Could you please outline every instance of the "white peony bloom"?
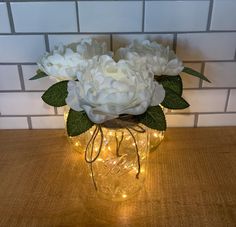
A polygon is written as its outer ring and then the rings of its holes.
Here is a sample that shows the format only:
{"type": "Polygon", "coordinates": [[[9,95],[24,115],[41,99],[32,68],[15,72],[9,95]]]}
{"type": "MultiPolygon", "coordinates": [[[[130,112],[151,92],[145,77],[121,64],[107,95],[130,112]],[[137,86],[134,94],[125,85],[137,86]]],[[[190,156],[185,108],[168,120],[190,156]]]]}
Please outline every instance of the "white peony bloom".
{"type": "Polygon", "coordinates": [[[149,70],[155,74],[153,75],[172,75],[174,76],[179,74],[183,69],[184,68],[182,62],[178,59],[173,50],[170,50],[169,47],[165,47],[155,42],[151,42],[147,40],[141,42],[135,41],[132,44],[125,48],[120,48],[117,52],[116,57],[117,55],[119,59],[125,59],[133,61],[135,65],[138,61],[141,61],[137,59],[140,58],[145,58],[146,60],[146,65],[148,69],[149,70]]]}
{"type": "Polygon", "coordinates": [[[99,44],[96,40],[89,39],[83,39],[78,43],[71,44],[67,46],[60,45],[60,46],[55,48],[52,52],[45,54],[38,64],[39,69],[46,73],[52,78],[59,80],[70,80],[76,79],[77,73],[79,72],[81,73],[85,71],[89,64],[89,63],[94,56],[99,56],[105,54],[111,54],[107,50],[106,43],[99,44]]]}
{"type": "Polygon", "coordinates": [[[78,74],[78,81],[68,81],[68,95],[66,99],[66,104],[76,111],[86,110],[85,111],[92,122],[99,124],[111,119],[117,118],[121,114],[125,114],[138,115],[144,113],[150,105],[156,106],[162,102],[165,96],[165,91],[162,86],[153,80],[154,75],[146,70],[136,70],[128,61],[122,60],[116,62],[110,57],[106,55],[97,58],[93,58],[93,64],[90,65],[84,74],[78,74]]]}

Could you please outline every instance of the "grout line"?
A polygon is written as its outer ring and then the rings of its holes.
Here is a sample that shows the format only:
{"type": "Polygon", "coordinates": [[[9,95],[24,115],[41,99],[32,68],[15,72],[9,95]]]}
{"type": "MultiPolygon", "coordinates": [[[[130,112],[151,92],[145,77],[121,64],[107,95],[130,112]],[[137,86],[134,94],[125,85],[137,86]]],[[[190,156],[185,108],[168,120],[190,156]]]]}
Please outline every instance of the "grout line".
{"type": "Polygon", "coordinates": [[[110,50],[113,51],[113,37],[111,33],[110,36],[110,50]]]}
{"type": "Polygon", "coordinates": [[[57,107],[54,107],[55,116],[56,115],[58,115],[58,111],[57,107]]]}
{"type": "Polygon", "coordinates": [[[194,128],[196,128],[198,124],[199,114],[195,114],[194,121],[194,128]]]}
{"type": "Polygon", "coordinates": [[[8,63],[10,62],[5,63],[1,63],[0,61],[0,65],[19,65],[17,64],[26,65],[37,65],[37,63],[28,62],[26,63],[16,62],[8,63]]]}
{"type": "MultiPolygon", "coordinates": [[[[54,1],[52,0],[45,0],[47,1],[43,0],[0,0],[3,2],[9,2],[7,1],[16,2],[39,2],[54,1]]],[[[102,1],[100,0],[78,0],[81,1],[102,1]]],[[[75,0],[56,0],[59,1],[66,1],[70,2],[75,0]]],[[[148,1],[164,1],[162,0],[145,0],[148,1]]],[[[118,1],[116,0],[102,0],[105,1],[118,1]]],[[[181,0],[184,1],[197,1],[195,0],[181,0]]],[[[131,1],[141,1],[139,0],[128,0],[131,1]]],[[[209,1],[207,0],[197,0],[200,1],[209,1]]],[[[128,1],[126,0],[118,0],[121,1],[128,1]]],[[[168,1],[172,1],[174,0],[170,0],[168,1]]]]}
{"type": "MultiPolygon", "coordinates": [[[[203,62],[201,68],[201,72],[204,76],[205,66],[205,62],[203,62]]],[[[199,82],[199,88],[203,88],[203,80],[200,79],[199,82]]]]}
{"type": "Polygon", "coordinates": [[[22,67],[19,63],[19,65],[17,65],[19,76],[21,87],[21,91],[24,92],[25,91],[25,87],[23,73],[22,67]]]}
{"type": "Polygon", "coordinates": [[[173,43],[172,47],[175,53],[176,53],[177,43],[177,33],[174,33],[173,36],[173,43]]]}
{"type": "MultiPolygon", "coordinates": [[[[195,60],[191,61],[192,60],[188,61],[189,60],[185,61],[183,59],[183,63],[205,63],[203,62],[208,63],[213,63],[230,62],[228,63],[232,62],[236,62],[236,59],[232,60],[232,59],[228,60],[199,60],[193,61],[195,60]]],[[[19,64],[24,65],[37,65],[37,63],[35,62],[0,62],[0,65],[15,65],[19,64]]],[[[112,37],[112,34],[111,35],[112,37]]]]}
{"type": "Polygon", "coordinates": [[[32,121],[30,116],[27,116],[27,120],[29,129],[32,129],[32,121]]]}
{"type": "Polygon", "coordinates": [[[224,112],[227,112],[228,105],[229,101],[230,93],[230,89],[228,89],[227,97],[226,100],[224,112]]]}
{"type": "MultiPolygon", "coordinates": [[[[26,116],[31,117],[51,117],[52,116],[53,117],[57,115],[51,114],[52,115],[46,114],[40,114],[42,115],[38,114],[32,115],[27,114],[23,115],[13,115],[15,114],[11,115],[5,115],[7,114],[3,115],[0,115],[2,117],[28,117],[26,116]]],[[[58,116],[62,116],[64,115],[60,115],[58,116]]]]}
{"type": "MultiPolygon", "coordinates": [[[[199,91],[200,90],[221,90],[232,89],[236,89],[236,87],[203,87],[201,88],[185,88],[183,89],[184,91],[187,90],[199,91]]],[[[0,93],[15,93],[28,92],[35,93],[44,92],[47,90],[0,90],[0,93]]]]}
{"type": "Polygon", "coordinates": [[[211,63],[224,62],[236,62],[236,59],[232,59],[228,60],[192,60],[194,61],[188,60],[190,61],[186,60],[185,62],[183,59],[183,63],[203,63],[203,62],[207,63],[211,63]]]}
{"type": "Polygon", "coordinates": [[[202,114],[200,115],[215,114],[236,114],[236,112],[234,111],[230,111],[226,112],[222,111],[223,112],[168,112],[167,115],[187,115],[200,114],[198,115],[202,114]]]}
{"type": "MultiPolygon", "coordinates": [[[[196,114],[201,115],[218,114],[236,114],[236,111],[230,111],[226,112],[168,112],[164,114],[167,115],[192,115],[196,114]]],[[[8,114],[1,114],[0,117],[48,117],[63,116],[63,114],[57,114],[59,115],[51,114],[37,114],[33,115],[25,114],[26,115],[22,114],[20,115],[12,114],[6,115],[8,114]]]]}
{"type": "Polygon", "coordinates": [[[13,34],[15,33],[15,29],[13,17],[11,7],[11,5],[9,1],[6,1],[6,5],[8,13],[9,21],[12,35],[13,34]]]}
{"type": "Polygon", "coordinates": [[[76,18],[77,24],[77,31],[80,32],[80,28],[79,17],[79,2],[75,1],[76,12],[76,16],[77,20],[76,18]]]}
{"type": "Polygon", "coordinates": [[[145,26],[145,0],[142,0],[142,8],[143,6],[142,11],[142,32],[144,32],[145,26]]]}
{"type": "Polygon", "coordinates": [[[18,93],[29,92],[34,93],[37,92],[35,93],[41,92],[45,92],[45,90],[25,90],[25,88],[24,85],[24,83],[22,86],[22,84],[20,85],[24,88],[21,89],[24,89],[24,90],[0,90],[0,93],[18,93]]]}
{"type": "Polygon", "coordinates": [[[45,43],[46,51],[49,52],[50,52],[50,50],[49,39],[48,34],[46,34],[44,35],[45,43]]]}
{"type": "MultiPolygon", "coordinates": [[[[236,33],[236,30],[220,30],[202,31],[204,30],[198,31],[173,31],[169,30],[171,31],[152,31],[146,32],[138,31],[120,32],[122,31],[112,32],[112,34],[153,34],[171,34],[175,33],[180,34],[199,34],[197,33],[203,34],[207,34],[212,33],[210,34],[219,33],[236,33]]],[[[89,35],[102,35],[111,33],[109,31],[103,32],[94,32],[90,31],[92,32],[14,32],[14,35],[42,35],[46,34],[53,35],[68,35],[72,34],[89,35]]],[[[12,35],[12,33],[0,33],[0,35],[12,35]]]]}
{"type": "Polygon", "coordinates": [[[210,31],[211,22],[212,18],[213,4],[213,0],[210,0],[209,7],[208,17],[207,21],[207,25],[206,30],[209,31],[210,31]]]}

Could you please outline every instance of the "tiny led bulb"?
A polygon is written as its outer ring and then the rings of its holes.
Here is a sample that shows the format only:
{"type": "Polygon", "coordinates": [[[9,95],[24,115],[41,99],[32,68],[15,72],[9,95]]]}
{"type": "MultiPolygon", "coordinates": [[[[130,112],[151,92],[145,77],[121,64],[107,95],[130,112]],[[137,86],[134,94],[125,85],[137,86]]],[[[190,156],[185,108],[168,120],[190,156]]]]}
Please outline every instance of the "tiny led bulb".
{"type": "Polygon", "coordinates": [[[123,194],[122,197],[125,198],[128,196],[125,194],[123,194]]]}

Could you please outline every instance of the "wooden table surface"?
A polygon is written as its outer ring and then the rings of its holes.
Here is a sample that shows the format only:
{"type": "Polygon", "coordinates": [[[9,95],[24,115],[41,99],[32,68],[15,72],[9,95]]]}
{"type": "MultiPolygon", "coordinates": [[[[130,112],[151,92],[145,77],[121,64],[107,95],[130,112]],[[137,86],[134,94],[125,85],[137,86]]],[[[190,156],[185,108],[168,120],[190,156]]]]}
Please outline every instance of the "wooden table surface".
{"type": "Polygon", "coordinates": [[[81,157],[78,153],[70,150],[63,130],[0,130],[0,227],[21,226],[83,226],[139,226],[146,227],[173,226],[201,227],[236,226],[236,127],[226,127],[224,128],[190,128],[168,129],[163,142],[157,151],[150,154],[150,168],[145,187],[135,198],[122,202],[100,201],[92,198],[86,193],[81,194],[81,172],[77,162],[81,157]]]}

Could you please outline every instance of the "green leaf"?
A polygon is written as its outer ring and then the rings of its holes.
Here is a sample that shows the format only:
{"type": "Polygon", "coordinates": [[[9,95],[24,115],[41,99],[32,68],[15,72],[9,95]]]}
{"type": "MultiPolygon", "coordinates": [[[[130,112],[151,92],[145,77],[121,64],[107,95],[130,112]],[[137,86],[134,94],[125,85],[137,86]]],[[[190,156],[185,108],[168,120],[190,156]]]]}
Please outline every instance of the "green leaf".
{"type": "Polygon", "coordinates": [[[145,113],[137,116],[136,117],[140,123],[144,124],[145,125],[150,128],[161,131],[166,130],[166,121],[165,116],[161,107],[159,106],[151,106],[153,107],[149,107],[145,113]]]}
{"type": "Polygon", "coordinates": [[[72,109],[70,109],[67,120],[67,132],[69,136],[76,136],[81,134],[85,132],[93,126],[94,124],[87,116],[87,114],[83,111],[77,112],[79,111],[75,111],[72,109]]]}
{"type": "Polygon", "coordinates": [[[37,70],[36,75],[29,79],[30,80],[34,80],[46,77],[49,76],[47,74],[40,70],[37,70]]]}
{"type": "Polygon", "coordinates": [[[168,88],[172,90],[176,93],[181,96],[182,95],[183,87],[182,80],[180,76],[166,76],[162,77],[159,81],[158,79],[158,82],[163,85],[164,89],[167,89],[168,88]]]}
{"type": "Polygon", "coordinates": [[[166,88],[165,91],[166,92],[165,97],[162,103],[160,104],[163,106],[170,109],[184,109],[190,106],[189,105],[180,95],[179,95],[172,90],[168,88],[166,88]]]}
{"type": "Polygon", "coordinates": [[[204,75],[196,71],[191,68],[188,67],[184,67],[183,72],[184,72],[190,75],[197,77],[210,83],[211,83],[204,75]]]}
{"type": "Polygon", "coordinates": [[[42,96],[43,101],[52,106],[56,107],[65,106],[66,104],[65,100],[68,94],[67,87],[67,85],[68,81],[61,81],[51,86],[42,96]]]}

